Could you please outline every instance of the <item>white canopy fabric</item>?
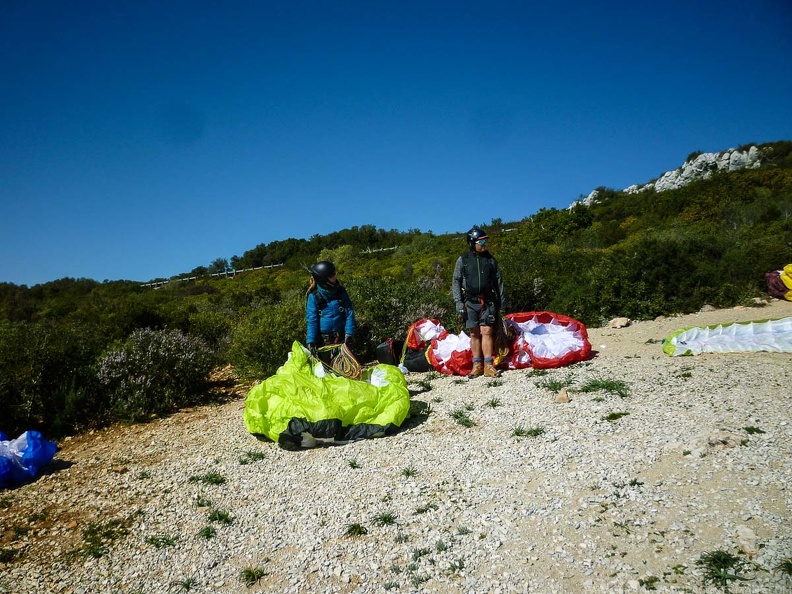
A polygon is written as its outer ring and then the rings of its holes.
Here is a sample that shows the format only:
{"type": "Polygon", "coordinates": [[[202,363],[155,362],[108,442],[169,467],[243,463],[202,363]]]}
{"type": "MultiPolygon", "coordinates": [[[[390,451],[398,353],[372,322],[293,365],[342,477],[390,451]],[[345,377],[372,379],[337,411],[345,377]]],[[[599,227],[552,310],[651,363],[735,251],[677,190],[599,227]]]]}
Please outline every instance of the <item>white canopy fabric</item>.
{"type": "Polygon", "coordinates": [[[692,355],[706,353],[758,352],[762,351],[779,352],[792,352],[792,316],[782,319],[757,322],[737,323],[705,327],[694,327],[681,330],[672,334],[663,341],[663,351],[670,356],[692,355]]]}

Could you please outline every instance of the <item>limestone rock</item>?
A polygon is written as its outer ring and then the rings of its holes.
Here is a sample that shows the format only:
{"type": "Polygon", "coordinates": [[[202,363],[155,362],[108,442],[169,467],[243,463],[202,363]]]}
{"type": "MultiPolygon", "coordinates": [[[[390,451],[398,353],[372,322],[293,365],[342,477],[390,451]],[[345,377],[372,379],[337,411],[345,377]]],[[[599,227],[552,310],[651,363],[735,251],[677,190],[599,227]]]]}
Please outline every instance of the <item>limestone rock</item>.
{"type": "Polygon", "coordinates": [[[608,327],[617,329],[629,326],[631,322],[630,322],[629,318],[623,317],[615,318],[608,323],[608,327]]]}

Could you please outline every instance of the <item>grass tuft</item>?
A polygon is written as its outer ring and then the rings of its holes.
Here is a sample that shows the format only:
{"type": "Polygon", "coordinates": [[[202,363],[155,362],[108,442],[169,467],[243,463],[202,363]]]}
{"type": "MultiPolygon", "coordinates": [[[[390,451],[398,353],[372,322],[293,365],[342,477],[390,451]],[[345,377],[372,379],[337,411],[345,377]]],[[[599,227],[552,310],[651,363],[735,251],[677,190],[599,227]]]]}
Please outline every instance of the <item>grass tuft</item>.
{"type": "Polygon", "coordinates": [[[728,593],[731,581],[747,581],[751,580],[738,574],[747,567],[747,563],[738,557],[726,551],[721,550],[717,550],[702,554],[696,562],[703,570],[703,580],[705,585],[711,583],[728,593]]]}
{"type": "Polygon", "coordinates": [[[362,536],[368,534],[368,530],[362,524],[356,523],[351,523],[346,526],[345,532],[345,536],[352,537],[357,537],[362,536]]]}
{"type": "Polygon", "coordinates": [[[454,419],[456,423],[464,427],[470,428],[476,425],[476,424],[470,417],[466,411],[462,409],[456,409],[450,413],[451,418],[454,419]]]}
{"type": "Polygon", "coordinates": [[[585,383],[579,390],[581,392],[587,392],[604,391],[613,393],[623,398],[627,397],[631,394],[625,382],[617,380],[592,379],[585,383]]]}
{"type": "Polygon", "coordinates": [[[396,523],[396,517],[393,513],[384,512],[377,515],[373,518],[373,523],[378,526],[392,525],[396,523]]]}
{"type": "Polygon", "coordinates": [[[247,587],[250,587],[254,585],[267,575],[267,571],[262,567],[249,567],[240,571],[240,578],[247,587]]]}
{"type": "Polygon", "coordinates": [[[200,483],[210,485],[220,485],[226,483],[226,478],[219,473],[212,471],[203,475],[197,475],[189,477],[189,482],[200,483]]]}
{"type": "Polygon", "coordinates": [[[169,535],[164,534],[162,535],[150,536],[146,538],[146,543],[153,545],[157,549],[158,549],[175,545],[177,538],[169,535]]]}

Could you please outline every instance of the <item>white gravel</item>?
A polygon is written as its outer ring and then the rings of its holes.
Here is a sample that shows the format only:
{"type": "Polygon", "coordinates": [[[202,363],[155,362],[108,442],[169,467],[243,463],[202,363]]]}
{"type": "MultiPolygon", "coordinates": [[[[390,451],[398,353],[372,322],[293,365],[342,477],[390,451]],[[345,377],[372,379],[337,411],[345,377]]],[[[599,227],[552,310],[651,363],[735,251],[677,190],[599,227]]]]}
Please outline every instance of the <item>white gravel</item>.
{"type": "Polygon", "coordinates": [[[792,437],[790,389],[792,355],[772,352],[671,358],[662,353],[659,340],[672,331],[686,326],[791,315],[792,303],[774,300],[767,308],[723,310],[679,318],[589,330],[595,356],[589,361],[536,375],[531,370],[509,371],[498,380],[410,374],[414,415],[396,435],[339,446],[294,452],[249,436],[242,421],[243,400],[190,410],[141,426],[119,426],[65,440],[50,472],[29,485],[0,494],[1,550],[15,552],[12,561],[0,564],[0,593],[304,592],[644,592],[718,592],[712,584],[705,587],[697,560],[704,553],[723,549],[751,563],[741,574],[752,581],[731,581],[732,592],[792,592],[792,577],[775,569],[782,560],[792,558],[792,437]],[[108,526],[113,519],[128,527],[100,557],[79,554],[88,526],[108,526]],[[630,396],[577,390],[591,379],[623,381],[630,396]],[[558,403],[549,382],[569,383],[570,403],[558,403]],[[245,569],[266,573],[249,588],[240,576],[245,569]],[[476,425],[464,428],[450,416],[463,409],[476,425]],[[206,484],[197,479],[214,473],[226,479],[223,484],[206,484]],[[515,428],[544,430],[538,436],[514,436],[515,428]],[[366,529],[364,536],[346,535],[355,523],[366,529]],[[218,511],[232,518],[230,524],[209,518],[218,511]],[[629,413],[614,421],[604,420],[611,413],[629,413]],[[211,526],[212,538],[200,534],[211,526]]]}

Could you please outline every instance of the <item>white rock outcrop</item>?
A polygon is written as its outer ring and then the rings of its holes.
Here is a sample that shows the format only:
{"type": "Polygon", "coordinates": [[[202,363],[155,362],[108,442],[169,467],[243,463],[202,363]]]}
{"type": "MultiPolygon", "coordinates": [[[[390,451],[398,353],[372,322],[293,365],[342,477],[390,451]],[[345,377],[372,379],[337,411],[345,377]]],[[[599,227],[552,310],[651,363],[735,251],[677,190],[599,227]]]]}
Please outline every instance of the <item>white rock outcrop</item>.
{"type": "Polygon", "coordinates": [[[633,185],[623,190],[627,193],[635,193],[653,188],[658,192],[680,188],[694,181],[711,177],[714,172],[731,172],[746,169],[758,168],[762,163],[762,152],[755,145],[745,150],[730,149],[719,153],[703,153],[686,162],[679,168],[665,173],[657,180],[644,185],[633,185]]]}

